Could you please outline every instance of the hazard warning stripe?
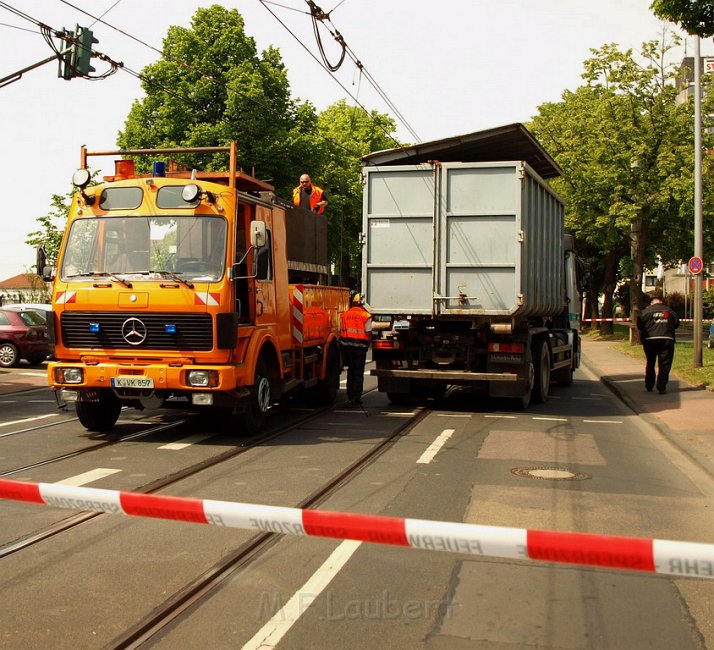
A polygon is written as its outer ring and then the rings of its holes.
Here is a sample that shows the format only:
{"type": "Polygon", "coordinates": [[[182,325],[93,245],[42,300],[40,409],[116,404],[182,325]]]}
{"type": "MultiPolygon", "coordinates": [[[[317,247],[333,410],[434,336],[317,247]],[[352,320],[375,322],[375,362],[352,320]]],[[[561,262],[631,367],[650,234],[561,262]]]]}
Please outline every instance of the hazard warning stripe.
{"type": "Polygon", "coordinates": [[[697,543],[568,532],[546,531],[324,511],[145,494],[45,483],[36,484],[0,478],[0,498],[65,508],[115,513],[269,532],[346,539],[432,550],[512,559],[533,560],[658,573],[670,575],[714,579],[714,544],[697,543]]]}

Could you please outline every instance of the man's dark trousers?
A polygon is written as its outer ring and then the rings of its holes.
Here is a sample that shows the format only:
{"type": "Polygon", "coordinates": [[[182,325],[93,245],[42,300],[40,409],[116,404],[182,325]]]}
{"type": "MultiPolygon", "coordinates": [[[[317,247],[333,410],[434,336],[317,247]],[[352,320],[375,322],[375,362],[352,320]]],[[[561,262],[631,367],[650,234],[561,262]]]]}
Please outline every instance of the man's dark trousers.
{"type": "Polygon", "coordinates": [[[656,383],[657,390],[663,393],[666,388],[673,360],[675,343],[670,339],[654,339],[645,339],[643,342],[643,347],[646,358],[645,385],[647,390],[652,390],[656,383]],[[657,375],[655,373],[655,363],[657,363],[658,369],[657,375]]]}
{"type": "Polygon", "coordinates": [[[364,372],[368,348],[364,347],[344,345],[343,348],[344,360],[347,367],[347,377],[346,388],[348,400],[355,402],[360,401],[363,390],[364,378],[364,372]]]}

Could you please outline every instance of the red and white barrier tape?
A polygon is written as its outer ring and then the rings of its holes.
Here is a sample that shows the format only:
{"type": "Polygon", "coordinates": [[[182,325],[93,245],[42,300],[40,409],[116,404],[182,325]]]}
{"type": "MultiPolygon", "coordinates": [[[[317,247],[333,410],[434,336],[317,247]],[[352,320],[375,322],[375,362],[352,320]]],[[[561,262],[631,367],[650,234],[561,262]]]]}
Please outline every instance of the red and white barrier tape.
{"type": "Polygon", "coordinates": [[[633,570],[680,576],[714,579],[714,544],[695,543],[579,533],[533,530],[314,510],[133,493],[101,489],[0,479],[0,498],[66,508],[190,522],[267,532],[335,538],[512,559],[535,560],[633,570]]]}

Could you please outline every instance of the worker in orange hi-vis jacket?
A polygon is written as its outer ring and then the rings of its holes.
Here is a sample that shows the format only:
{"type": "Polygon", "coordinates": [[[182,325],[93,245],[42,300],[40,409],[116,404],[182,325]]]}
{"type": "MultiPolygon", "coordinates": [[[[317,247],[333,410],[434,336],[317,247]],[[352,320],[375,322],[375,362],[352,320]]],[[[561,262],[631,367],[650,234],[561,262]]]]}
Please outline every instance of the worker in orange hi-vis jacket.
{"type": "Polygon", "coordinates": [[[361,396],[363,391],[364,373],[367,352],[371,343],[372,321],[372,316],[365,308],[362,294],[356,292],[351,299],[352,306],[347,311],[340,314],[340,329],[339,340],[347,370],[347,388],[348,406],[360,405],[362,403],[361,396]]]}

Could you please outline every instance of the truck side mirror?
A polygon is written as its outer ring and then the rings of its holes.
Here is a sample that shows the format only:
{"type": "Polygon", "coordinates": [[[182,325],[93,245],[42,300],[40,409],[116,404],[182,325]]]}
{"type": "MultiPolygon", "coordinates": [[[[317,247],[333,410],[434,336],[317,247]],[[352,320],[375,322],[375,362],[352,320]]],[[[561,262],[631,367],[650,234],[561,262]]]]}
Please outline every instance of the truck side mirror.
{"type": "Polygon", "coordinates": [[[261,221],[251,221],[250,226],[250,240],[252,246],[258,249],[265,247],[267,240],[265,223],[261,221]]]}
{"type": "Polygon", "coordinates": [[[53,266],[47,265],[47,258],[45,249],[41,247],[37,249],[36,264],[36,273],[45,281],[49,282],[54,280],[55,270],[53,266]]]}

